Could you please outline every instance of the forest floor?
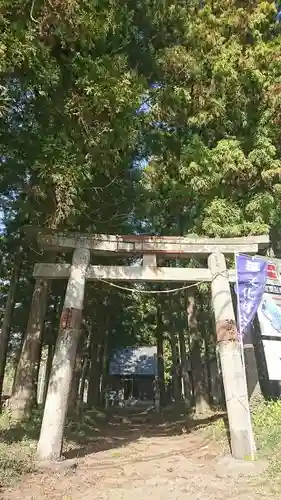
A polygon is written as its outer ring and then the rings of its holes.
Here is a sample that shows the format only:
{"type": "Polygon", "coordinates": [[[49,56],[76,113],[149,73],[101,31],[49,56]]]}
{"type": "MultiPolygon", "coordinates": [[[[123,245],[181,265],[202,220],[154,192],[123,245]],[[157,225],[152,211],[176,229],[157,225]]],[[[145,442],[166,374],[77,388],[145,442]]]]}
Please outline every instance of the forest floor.
{"type": "MultiPolygon", "coordinates": [[[[16,483],[2,488],[0,498],[4,500],[126,500],[144,500],[148,497],[154,500],[212,500],[216,499],[248,500],[281,498],[281,477],[278,470],[265,471],[264,461],[238,463],[230,458],[228,444],[223,433],[223,415],[216,414],[209,418],[193,419],[184,413],[168,411],[161,414],[147,413],[142,410],[120,410],[113,414],[94,412],[85,415],[79,425],[73,421],[68,424],[65,451],[66,460],[55,466],[42,468],[34,463],[16,483]]],[[[30,460],[35,447],[36,425],[24,427],[7,428],[2,435],[3,446],[14,447],[13,455],[22,453],[23,448],[30,450],[30,460]]],[[[7,468],[12,457],[8,457],[6,464],[7,468]]]]}

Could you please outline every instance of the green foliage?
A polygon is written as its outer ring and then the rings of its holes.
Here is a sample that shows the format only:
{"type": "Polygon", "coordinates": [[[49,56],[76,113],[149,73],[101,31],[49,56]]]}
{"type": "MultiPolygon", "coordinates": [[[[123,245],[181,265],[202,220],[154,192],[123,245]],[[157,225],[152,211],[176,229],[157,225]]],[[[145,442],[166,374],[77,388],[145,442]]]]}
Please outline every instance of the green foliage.
{"type": "Polygon", "coordinates": [[[142,221],[147,219],[149,231],[179,233],[178,216],[182,217],[181,232],[222,236],[253,234],[267,231],[273,227],[279,228],[280,212],[280,171],[278,119],[280,112],[279,58],[280,30],[275,21],[276,7],[272,0],[241,8],[234,2],[204,2],[200,9],[197,2],[153,6],[150,2],[122,5],[64,1],[48,3],[36,2],[33,6],[1,0],[0,6],[4,27],[1,41],[3,84],[2,120],[0,126],[5,160],[1,174],[2,188],[6,194],[4,206],[8,222],[15,216],[18,224],[25,223],[101,231],[126,227],[134,211],[142,221]],[[131,169],[134,160],[143,156],[150,160],[143,174],[131,169]],[[150,105],[150,113],[135,113],[145,94],[150,105]]]}
{"type": "Polygon", "coordinates": [[[107,221],[107,227],[126,222],[133,205],[131,165],[138,140],[141,119],[135,114],[146,82],[130,64],[125,47],[135,40],[129,21],[133,14],[127,8],[118,8],[110,2],[102,8],[94,4],[90,6],[87,2],[66,2],[38,3],[32,7],[18,3],[1,2],[0,6],[4,27],[1,40],[2,54],[3,93],[4,99],[0,132],[4,149],[2,153],[5,159],[0,180],[8,196],[5,207],[5,215],[9,221],[15,209],[18,224],[29,223],[40,225],[94,228],[107,221]]]}
{"type": "Polygon", "coordinates": [[[177,42],[173,44],[166,37],[165,46],[155,52],[156,60],[159,68],[161,87],[151,91],[151,122],[160,124],[147,132],[147,155],[150,159],[144,173],[142,180],[144,192],[142,208],[151,222],[151,231],[180,234],[178,219],[181,218],[181,231],[186,234],[193,232],[210,236],[239,236],[266,233],[273,228],[280,231],[280,149],[279,134],[276,127],[279,114],[279,83],[275,84],[279,66],[278,45],[280,41],[280,28],[275,22],[275,2],[262,2],[242,8],[237,7],[236,2],[223,2],[217,3],[206,1],[199,12],[192,4],[173,9],[174,33],[177,33],[177,42]]]}

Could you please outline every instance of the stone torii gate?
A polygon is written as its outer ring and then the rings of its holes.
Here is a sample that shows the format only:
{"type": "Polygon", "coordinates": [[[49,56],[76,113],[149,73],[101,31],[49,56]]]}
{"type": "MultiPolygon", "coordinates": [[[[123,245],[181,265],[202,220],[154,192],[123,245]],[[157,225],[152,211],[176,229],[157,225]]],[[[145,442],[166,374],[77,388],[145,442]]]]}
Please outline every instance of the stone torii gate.
{"type": "Polygon", "coordinates": [[[73,252],[72,264],[35,264],[33,276],[36,280],[67,279],[68,283],[60,323],[38,446],[38,457],[42,460],[55,460],[60,457],[62,449],[62,441],[68,401],[80,330],[86,281],[103,280],[107,281],[162,282],[187,282],[194,283],[204,281],[211,283],[212,297],[227,409],[231,441],[232,455],[238,459],[255,456],[255,446],[250,415],[246,378],[241,352],[241,345],[237,337],[237,330],[229,283],[235,281],[235,271],[227,269],[224,255],[232,255],[236,252],[242,253],[255,254],[269,246],[269,236],[257,236],[223,239],[179,237],[96,235],[73,233],[58,233],[39,231],[36,242],[43,251],[66,252],[73,252]],[[142,266],[118,266],[90,265],[91,254],[105,256],[129,256],[142,257],[142,266]],[[208,258],[208,268],[191,268],[161,267],[157,266],[157,257],[188,259],[193,256],[208,258]]]}

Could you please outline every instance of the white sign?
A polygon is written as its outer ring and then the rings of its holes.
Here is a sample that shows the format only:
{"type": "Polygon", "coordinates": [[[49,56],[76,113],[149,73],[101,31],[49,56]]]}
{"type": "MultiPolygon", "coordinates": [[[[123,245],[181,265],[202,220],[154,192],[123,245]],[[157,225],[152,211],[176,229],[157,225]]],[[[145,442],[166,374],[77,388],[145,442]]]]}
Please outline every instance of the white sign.
{"type": "MultiPolygon", "coordinates": [[[[277,337],[281,338],[281,286],[273,288],[277,288],[277,293],[272,293],[265,291],[260,305],[258,311],[258,317],[260,325],[262,336],[277,337]]],[[[266,290],[270,287],[267,285],[266,290]]]]}
{"type": "Polygon", "coordinates": [[[265,357],[266,361],[269,380],[281,380],[281,342],[277,340],[263,340],[262,342],[263,344],[265,357]]]}
{"type": "Polygon", "coordinates": [[[261,303],[258,309],[258,317],[262,336],[275,337],[279,337],[281,340],[281,279],[276,264],[270,263],[268,266],[266,286],[261,303]]]}
{"type": "Polygon", "coordinates": [[[281,380],[281,283],[280,272],[279,270],[281,262],[276,260],[275,262],[270,261],[268,265],[267,274],[267,279],[265,289],[262,300],[258,309],[258,318],[263,339],[262,342],[263,345],[269,380],[281,380]],[[268,337],[268,339],[264,339],[264,337],[268,337]]]}

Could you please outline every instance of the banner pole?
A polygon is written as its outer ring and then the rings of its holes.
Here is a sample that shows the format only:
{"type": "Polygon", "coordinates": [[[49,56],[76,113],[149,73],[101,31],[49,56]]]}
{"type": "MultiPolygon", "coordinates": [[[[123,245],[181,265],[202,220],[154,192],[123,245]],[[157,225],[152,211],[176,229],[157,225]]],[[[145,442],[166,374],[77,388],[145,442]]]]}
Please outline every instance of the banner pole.
{"type": "MultiPolygon", "coordinates": [[[[235,259],[236,277],[237,299],[237,311],[238,325],[237,332],[239,336],[239,340],[241,352],[241,356],[243,369],[244,372],[246,392],[247,399],[249,400],[249,395],[248,390],[246,370],[244,350],[244,346],[242,332],[240,331],[241,325],[240,302],[239,288],[238,271],[237,259],[238,255],[241,255],[239,253],[235,252],[235,259]]],[[[255,444],[253,440],[251,440],[251,459],[255,461],[255,457],[256,451],[255,444]]],[[[252,421],[251,417],[250,408],[247,412],[248,417],[249,421],[249,425],[252,429],[252,421]]]]}

